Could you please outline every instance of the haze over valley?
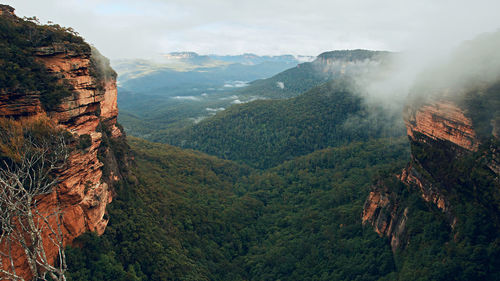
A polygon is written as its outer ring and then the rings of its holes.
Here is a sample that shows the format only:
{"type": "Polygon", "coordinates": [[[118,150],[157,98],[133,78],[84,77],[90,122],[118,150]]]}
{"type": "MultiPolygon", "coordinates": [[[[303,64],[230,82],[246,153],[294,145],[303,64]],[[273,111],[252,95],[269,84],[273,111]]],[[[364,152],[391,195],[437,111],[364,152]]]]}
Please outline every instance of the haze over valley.
{"type": "Polygon", "coordinates": [[[284,280],[441,281],[500,280],[500,22],[498,1],[395,1],[312,1],[146,0],[52,0],[42,1],[14,0],[0,6],[0,280],[116,281],[177,280],[284,280]]]}

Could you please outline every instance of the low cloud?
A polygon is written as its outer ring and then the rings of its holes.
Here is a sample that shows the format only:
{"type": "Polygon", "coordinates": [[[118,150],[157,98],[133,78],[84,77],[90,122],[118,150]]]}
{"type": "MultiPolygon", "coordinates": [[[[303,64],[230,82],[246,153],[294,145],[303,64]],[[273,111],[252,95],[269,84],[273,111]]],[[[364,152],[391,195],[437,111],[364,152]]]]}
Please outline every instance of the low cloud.
{"type": "Polygon", "coordinates": [[[389,108],[400,109],[407,100],[408,96],[412,95],[414,100],[417,95],[420,99],[425,97],[432,98],[440,95],[457,96],[470,89],[489,84],[500,80],[500,35],[500,31],[484,33],[461,43],[458,47],[450,46],[441,46],[441,51],[437,50],[433,51],[432,44],[420,51],[394,54],[390,66],[379,70],[376,79],[366,79],[366,76],[358,79],[358,84],[362,86],[368,102],[377,103],[389,108]]]}
{"type": "Polygon", "coordinates": [[[225,110],[225,108],[221,107],[217,108],[206,108],[207,111],[212,112],[216,112],[225,110]]]}
{"type": "Polygon", "coordinates": [[[226,88],[240,88],[248,86],[248,81],[226,81],[223,87],[226,88]]]}
{"type": "Polygon", "coordinates": [[[210,116],[202,116],[194,118],[188,118],[195,124],[197,124],[203,120],[209,117],[210,116]]]}
{"type": "Polygon", "coordinates": [[[192,96],[176,96],[172,97],[173,99],[182,100],[201,101],[199,100],[202,100],[198,97],[192,96]]]}
{"type": "Polygon", "coordinates": [[[224,97],[218,99],[220,100],[234,100],[240,98],[236,95],[232,95],[228,97],[224,97]]]}
{"type": "Polygon", "coordinates": [[[250,99],[244,100],[236,99],[231,102],[233,104],[242,104],[258,100],[264,100],[268,99],[268,98],[257,96],[253,96],[249,98],[250,99]]]}

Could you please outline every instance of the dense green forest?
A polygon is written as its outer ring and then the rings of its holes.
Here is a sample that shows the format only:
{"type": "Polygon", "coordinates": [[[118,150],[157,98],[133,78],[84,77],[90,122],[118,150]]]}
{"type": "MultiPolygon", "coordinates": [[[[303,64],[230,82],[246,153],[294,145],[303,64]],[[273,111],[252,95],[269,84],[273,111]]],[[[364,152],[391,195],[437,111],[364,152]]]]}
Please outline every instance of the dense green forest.
{"type": "Polygon", "coordinates": [[[352,81],[345,79],[337,79],[316,87],[295,98],[280,100],[271,100],[255,101],[250,103],[232,107],[187,129],[175,131],[159,131],[152,134],[149,138],[155,141],[164,142],[183,147],[196,149],[226,159],[235,160],[257,168],[268,168],[298,156],[307,154],[319,149],[346,144],[355,141],[365,141],[373,138],[388,137],[398,137],[405,134],[404,128],[398,112],[389,111],[380,106],[367,104],[357,90],[352,81]]]}
{"type": "MultiPolygon", "coordinates": [[[[476,130],[480,144],[477,151],[466,151],[449,143],[416,133],[423,141],[407,142],[399,115],[367,102],[349,79],[338,79],[346,73],[358,73],[373,62],[376,67],[389,53],[355,50],[328,52],[319,56],[316,62],[303,64],[265,80],[260,80],[241,90],[236,98],[264,95],[271,98],[234,106],[186,129],[190,115],[208,105],[216,107],[226,92],[194,107],[185,100],[163,109],[161,103],[151,108],[159,99],[129,93],[130,105],[144,99],[135,109],[142,112],[123,114],[137,132],[153,140],[179,145],[156,143],[132,137],[117,140],[110,137],[109,127],[101,124],[98,129],[103,138],[97,156],[101,162],[108,148],[119,156],[117,165],[124,177],[114,187],[115,196],[108,208],[109,223],[103,236],[85,232],[67,248],[68,280],[417,280],[500,280],[500,183],[498,179],[500,83],[487,83],[455,97],[476,130]],[[361,218],[366,197],[378,188],[384,188],[385,201],[395,200],[396,204],[379,222],[386,223],[391,215],[403,215],[405,222],[399,247],[392,249],[388,237],[377,235],[371,225],[362,225],[361,218]],[[450,210],[440,210],[434,203],[425,201],[421,193],[426,187],[445,195],[450,210]],[[427,185],[403,184],[398,176],[405,165],[427,185]],[[361,68],[345,69],[345,64],[361,60],[361,68]]],[[[73,30],[54,25],[38,25],[36,19],[20,19],[6,14],[0,18],[0,97],[39,95],[45,110],[54,109],[64,97],[72,94],[72,89],[49,72],[33,58],[37,48],[63,42],[69,51],[91,53],[91,48],[73,30]]],[[[46,152],[53,155],[58,137],[77,149],[84,151],[93,143],[89,133],[76,138],[53,127],[50,119],[38,117],[24,120],[1,119],[0,129],[4,134],[0,150],[0,157],[5,169],[20,158],[21,146],[27,140],[33,141],[31,149],[43,151],[37,142],[50,144],[46,152]]],[[[92,77],[103,77],[93,60],[92,77]]],[[[110,166],[102,167],[103,176],[111,176],[110,166]]],[[[415,96],[418,103],[426,102],[421,96],[415,96]]]]}
{"type": "Polygon", "coordinates": [[[235,88],[246,86],[249,81],[266,78],[297,65],[298,61],[292,56],[262,57],[249,54],[240,56],[202,56],[195,53],[180,53],[188,55],[189,58],[167,59],[161,57],[156,60],[118,60],[113,62],[113,66],[119,74],[119,105],[121,112],[119,118],[129,134],[136,136],[147,138],[149,133],[156,130],[186,127],[193,124],[193,119],[211,116],[207,108],[227,108],[237,99],[247,101],[253,97],[235,97],[233,92],[235,88]]]}
{"type": "Polygon", "coordinates": [[[118,101],[121,112],[119,120],[129,134],[151,140],[159,139],[154,135],[166,134],[170,131],[188,127],[198,120],[209,117],[213,112],[206,109],[214,109],[227,108],[235,104],[248,102],[258,99],[281,99],[295,97],[330,80],[346,77],[358,76],[368,72],[381,73],[384,68],[390,61],[392,54],[387,52],[363,50],[344,50],[321,53],[315,61],[303,63],[267,78],[277,72],[279,68],[287,65],[291,66],[289,60],[270,62],[265,62],[255,65],[241,65],[237,64],[225,65],[212,68],[199,68],[185,72],[178,72],[172,69],[160,69],[155,65],[139,65],[130,67],[123,64],[116,64],[118,72],[123,74],[119,79],[120,84],[118,101]],[[251,81],[248,85],[244,84],[234,87],[225,84],[230,80],[251,81]],[[142,74],[129,73],[128,68],[135,68],[151,73],[142,74]],[[158,129],[165,132],[158,133],[158,129]]]}
{"type": "Polygon", "coordinates": [[[383,139],[352,143],[345,146],[320,150],[264,171],[258,170],[197,152],[132,138],[130,142],[137,164],[129,178],[118,188],[118,195],[109,210],[110,222],[104,235],[85,234],[76,242],[77,247],[68,249],[69,280],[497,280],[499,263],[497,219],[488,215],[497,212],[496,206],[482,200],[490,195],[499,196],[485,182],[494,183],[483,164],[471,164],[482,158],[480,152],[457,163],[457,177],[466,183],[454,182],[466,189],[458,189],[453,199],[459,220],[454,230],[449,227],[449,218],[433,204],[426,203],[415,187],[406,186],[394,177],[409,159],[409,148],[406,139],[383,139]],[[406,234],[410,242],[392,254],[388,240],[378,237],[371,226],[362,226],[360,218],[365,200],[371,185],[381,181],[398,196],[400,204],[409,208],[406,234]],[[481,191],[473,196],[467,188],[469,184],[483,187],[481,191]],[[470,169],[474,172],[464,179],[462,169],[470,169]]]}
{"type": "Polygon", "coordinates": [[[303,63],[280,73],[269,78],[254,81],[247,87],[241,89],[234,92],[236,95],[243,96],[247,95],[256,96],[263,96],[268,98],[277,99],[295,97],[312,88],[333,79],[348,75],[358,75],[363,72],[370,70],[369,66],[369,62],[378,62],[383,63],[389,60],[391,53],[387,52],[363,50],[360,49],[356,50],[342,50],[326,52],[319,55],[315,61],[303,63]],[[356,61],[362,65],[348,64],[356,61]],[[283,87],[279,87],[277,83],[282,83],[283,87]]]}
{"type": "Polygon", "coordinates": [[[344,147],[321,150],[285,163],[268,171],[257,171],[230,161],[222,160],[197,152],[131,138],[130,142],[137,164],[132,174],[118,190],[118,196],[110,206],[110,223],[102,238],[88,233],[77,242],[84,247],[70,248],[67,252],[70,272],[69,280],[355,280],[375,280],[396,270],[389,245],[375,234],[371,227],[363,227],[359,219],[372,177],[384,170],[398,170],[409,159],[408,146],[404,139],[390,140],[386,139],[355,143],[344,147]]]}

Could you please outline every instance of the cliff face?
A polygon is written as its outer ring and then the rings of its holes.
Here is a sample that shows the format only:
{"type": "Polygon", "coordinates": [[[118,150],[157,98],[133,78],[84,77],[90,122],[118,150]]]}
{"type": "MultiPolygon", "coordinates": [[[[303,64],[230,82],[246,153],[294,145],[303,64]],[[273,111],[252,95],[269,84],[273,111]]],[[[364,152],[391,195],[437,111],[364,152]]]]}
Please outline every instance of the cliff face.
{"type": "Polygon", "coordinates": [[[90,135],[92,143],[85,151],[75,151],[69,158],[69,168],[60,175],[61,182],[58,192],[58,198],[66,205],[64,225],[66,226],[69,241],[86,231],[95,231],[102,235],[108,220],[104,217],[106,205],[111,202],[111,193],[107,182],[102,176],[102,169],[103,164],[98,158],[98,149],[101,144],[103,133],[96,130],[103,121],[110,127],[114,138],[120,137],[121,133],[116,126],[117,111],[116,100],[117,90],[114,78],[103,81],[90,75],[93,56],[98,56],[93,53],[82,53],[78,54],[67,50],[62,46],[55,45],[36,52],[37,59],[41,62],[52,72],[69,82],[74,87],[74,94],[62,100],[61,104],[53,111],[45,112],[61,126],[77,136],[90,135]]]}
{"type": "MultiPolygon", "coordinates": [[[[116,125],[118,111],[117,102],[116,76],[106,60],[95,49],[88,52],[89,48],[80,48],[84,51],[76,51],[68,42],[58,42],[33,49],[33,56],[37,62],[42,63],[50,73],[69,84],[73,90],[71,95],[63,98],[55,108],[47,111],[42,105],[40,93],[9,89],[0,95],[0,116],[19,119],[28,116],[46,115],[59,127],[70,132],[77,141],[82,136],[90,136],[91,145],[84,149],[73,149],[68,160],[67,168],[58,174],[60,182],[51,194],[41,200],[40,209],[52,209],[59,205],[63,213],[63,232],[66,244],[70,244],[74,238],[87,231],[92,231],[102,234],[108,222],[106,207],[112,200],[112,191],[110,185],[121,177],[116,162],[126,162],[116,158],[110,148],[102,145],[104,137],[124,142],[124,135],[116,125]],[[103,175],[103,166],[107,166],[108,173],[103,175]]],[[[29,269],[23,257],[23,252],[15,253],[18,271],[29,273],[29,269]]],[[[57,249],[47,249],[50,260],[57,256],[57,249]]],[[[0,16],[7,13],[12,17],[12,11],[2,9],[0,16]]]]}
{"type": "MultiPolygon", "coordinates": [[[[412,160],[400,174],[396,176],[397,180],[404,185],[398,189],[388,189],[383,180],[373,186],[371,192],[366,200],[362,216],[363,223],[372,225],[377,233],[390,239],[393,252],[409,241],[405,234],[405,229],[409,210],[399,195],[402,189],[406,189],[410,192],[417,192],[422,199],[435,206],[444,213],[451,228],[455,227],[457,221],[450,198],[452,196],[457,196],[455,189],[461,183],[455,176],[450,176],[456,164],[479,150],[481,141],[475,130],[475,124],[469,116],[467,109],[449,100],[441,99],[437,101],[432,101],[416,106],[407,106],[404,115],[408,136],[412,149],[412,160]]],[[[486,166],[498,177],[498,148],[495,144],[482,154],[489,156],[484,158],[488,158],[486,166]]],[[[462,171],[463,174],[471,171],[462,171]]]]}
{"type": "Polygon", "coordinates": [[[405,232],[406,223],[408,219],[408,208],[400,206],[397,195],[390,190],[383,182],[379,182],[376,186],[373,187],[365,203],[362,216],[362,220],[364,224],[368,223],[372,225],[375,231],[382,237],[387,237],[390,241],[391,248],[395,251],[401,244],[401,238],[405,232]]]}
{"type": "Polygon", "coordinates": [[[473,128],[471,119],[465,116],[464,111],[451,101],[438,101],[423,106],[419,108],[407,107],[405,115],[405,119],[408,136],[412,142],[421,142],[425,143],[436,142],[444,142],[448,146],[456,146],[456,150],[477,151],[479,145],[479,141],[473,128]]]}

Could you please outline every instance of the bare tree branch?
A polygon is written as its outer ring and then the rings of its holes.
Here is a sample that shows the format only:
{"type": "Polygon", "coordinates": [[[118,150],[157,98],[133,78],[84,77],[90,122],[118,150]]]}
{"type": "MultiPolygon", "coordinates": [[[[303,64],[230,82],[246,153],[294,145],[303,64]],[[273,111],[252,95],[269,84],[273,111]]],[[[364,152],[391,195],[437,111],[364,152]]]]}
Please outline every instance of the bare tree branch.
{"type": "Polygon", "coordinates": [[[63,239],[61,210],[58,206],[52,210],[40,210],[39,201],[43,196],[51,193],[58,182],[55,172],[63,168],[68,158],[68,151],[64,137],[60,136],[53,136],[49,139],[37,138],[28,135],[22,147],[19,151],[21,158],[16,161],[3,161],[0,171],[0,268],[0,280],[26,280],[16,270],[13,249],[17,249],[22,251],[27,262],[33,279],[38,280],[66,280],[65,276],[66,266],[63,239]],[[46,247],[56,247],[58,255],[55,266],[48,257],[46,247]]]}

